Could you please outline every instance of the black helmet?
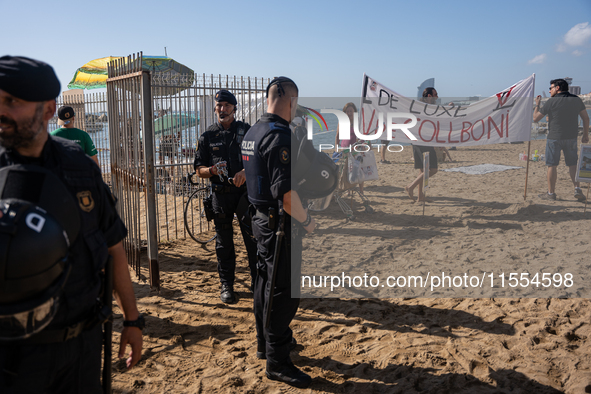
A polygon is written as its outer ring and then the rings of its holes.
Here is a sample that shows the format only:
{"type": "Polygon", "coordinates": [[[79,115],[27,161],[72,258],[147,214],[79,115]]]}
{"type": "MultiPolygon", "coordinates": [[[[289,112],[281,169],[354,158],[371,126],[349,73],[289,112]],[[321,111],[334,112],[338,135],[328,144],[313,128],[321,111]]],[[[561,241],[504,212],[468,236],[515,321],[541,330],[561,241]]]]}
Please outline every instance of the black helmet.
{"type": "Polygon", "coordinates": [[[68,253],[70,245],[78,235],[80,221],[75,201],[61,181],[51,172],[36,166],[13,166],[0,169],[0,211],[2,215],[0,219],[0,341],[5,341],[26,338],[42,330],[51,322],[57,311],[62,290],[69,274],[68,253]]]}
{"type": "Polygon", "coordinates": [[[57,311],[59,295],[69,272],[67,261],[69,241],[62,227],[53,216],[37,206],[22,200],[0,200],[0,210],[3,216],[0,221],[0,340],[8,340],[25,338],[41,330],[50,323],[57,311]]]}
{"type": "Polygon", "coordinates": [[[292,147],[296,145],[296,160],[293,161],[292,174],[292,189],[296,190],[301,198],[310,200],[330,197],[338,185],[338,168],[332,159],[326,154],[315,149],[311,142],[305,137],[303,137],[303,131],[297,130],[304,128],[300,126],[294,132],[294,136],[292,139],[292,147]]]}

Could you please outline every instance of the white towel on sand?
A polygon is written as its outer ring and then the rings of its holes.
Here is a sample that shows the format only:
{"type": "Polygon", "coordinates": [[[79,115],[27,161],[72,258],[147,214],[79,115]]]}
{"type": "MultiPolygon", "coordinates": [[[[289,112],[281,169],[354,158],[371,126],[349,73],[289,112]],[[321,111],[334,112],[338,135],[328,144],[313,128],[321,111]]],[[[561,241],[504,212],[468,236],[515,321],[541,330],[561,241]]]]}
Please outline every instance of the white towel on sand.
{"type": "Polygon", "coordinates": [[[461,172],[466,174],[475,175],[480,175],[493,172],[505,171],[506,170],[524,168],[522,167],[511,166],[492,164],[481,164],[477,165],[462,167],[451,168],[447,169],[443,169],[443,171],[450,172],[461,172]]]}

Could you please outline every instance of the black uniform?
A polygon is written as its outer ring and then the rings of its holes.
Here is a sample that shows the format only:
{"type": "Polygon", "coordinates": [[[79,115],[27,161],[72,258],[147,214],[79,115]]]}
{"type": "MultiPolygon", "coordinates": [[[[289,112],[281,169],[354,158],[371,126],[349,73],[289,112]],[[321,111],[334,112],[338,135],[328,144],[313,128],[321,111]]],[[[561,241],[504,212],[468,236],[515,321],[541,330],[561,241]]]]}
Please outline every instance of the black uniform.
{"type": "Polygon", "coordinates": [[[299,278],[301,255],[301,237],[293,237],[291,216],[285,214],[284,236],[277,265],[273,266],[278,220],[270,224],[268,218],[269,210],[279,210],[284,195],[291,190],[291,154],[290,150],[292,134],[288,123],[278,115],[264,114],[258,122],[249,130],[242,144],[243,163],[245,167],[249,200],[257,209],[252,221],[254,235],[257,240],[258,260],[258,274],[255,286],[254,299],[254,309],[256,321],[258,349],[266,349],[267,369],[290,363],[289,351],[292,338],[292,332],[289,326],[299,307],[299,298],[292,298],[292,277],[299,278]],[[270,291],[270,282],[273,270],[277,270],[274,294],[269,328],[264,329],[264,307],[268,302],[270,291]]]}
{"type": "MultiPolygon", "coordinates": [[[[215,175],[210,178],[212,184],[213,194],[214,222],[216,230],[216,254],[218,261],[218,270],[222,285],[234,286],[236,258],[233,240],[232,222],[240,199],[247,186],[236,187],[229,182],[227,178],[221,181],[219,176],[215,175]]],[[[232,177],[244,168],[240,153],[240,144],[246,132],[251,127],[246,123],[234,120],[229,129],[225,130],[220,123],[216,123],[208,128],[200,137],[194,163],[194,168],[201,166],[209,167],[225,160],[227,164],[228,177],[232,177]]],[[[244,225],[240,223],[241,230],[248,256],[251,275],[254,281],[256,274],[256,244],[249,235],[244,225]]]]}
{"type": "Polygon", "coordinates": [[[16,164],[31,164],[41,166],[57,175],[77,202],[81,225],[79,235],[70,248],[69,260],[72,267],[57,314],[44,332],[52,331],[56,336],[63,335],[61,340],[40,344],[32,342],[35,337],[23,341],[0,345],[0,393],[44,392],[59,393],[102,393],[100,382],[102,338],[100,325],[88,327],[96,312],[97,299],[101,286],[100,272],[104,268],[108,255],[108,248],[120,242],[126,235],[127,231],[115,208],[115,202],[108,188],[103,182],[98,166],[86,156],[75,142],[50,136],[39,158],[29,158],[0,146],[0,167],[16,164]],[[79,328],[86,327],[81,333],[73,338],[65,340],[67,327],[71,327],[70,334],[79,328]]]}

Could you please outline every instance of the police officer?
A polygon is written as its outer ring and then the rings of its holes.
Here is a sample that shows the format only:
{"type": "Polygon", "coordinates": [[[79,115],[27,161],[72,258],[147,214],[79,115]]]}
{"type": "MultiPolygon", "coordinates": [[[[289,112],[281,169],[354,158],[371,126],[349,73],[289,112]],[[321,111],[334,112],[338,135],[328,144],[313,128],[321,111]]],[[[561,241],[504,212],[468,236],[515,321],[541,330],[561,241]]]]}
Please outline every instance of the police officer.
{"type": "Polygon", "coordinates": [[[291,278],[299,278],[302,239],[293,235],[296,228],[312,232],[315,226],[314,220],[303,207],[297,192],[291,189],[291,149],[292,135],[289,125],[295,115],[297,106],[298,88],[290,78],[278,77],[271,81],[267,88],[268,111],[248,132],[242,144],[242,150],[249,200],[257,208],[252,220],[253,232],[256,238],[259,260],[254,296],[254,308],[257,332],[258,349],[257,356],[266,359],[266,375],[269,379],[281,381],[299,388],[309,387],[312,378],[294,366],[289,354],[295,343],[289,326],[297,311],[300,298],[292,298],[291,278]],[[272,307],[266,316],[265,307],[271,302],[272,307]],[[275,287],[270,288],[275,275],[275,287]],[[284,237],[278,229],[283,229],[284,237]]]}
{"type": "MultiPolygon", "coordinates": [[[[55,316],[43,330],[25,339],[0,342],[0,393],[40,392],[55,393],[101,393],[100,370],[102,340],[100,323],[96,323],[96,309],[102,281],[100,276],[109,254],[114,258],[114,296],[123,312],[125,321],[121,337],[119,356],[123,357],[126,345],[132,346],[126,367],[130,368],[140,360],[142,345],[142,318],[137,308],[124,249],[121,242],[126,235],[126,228],[116,212],[115,203],[108,188],[102,180],[100,170],[75,142],[50,136],[47,131],[48,121],[54,116],[56,109],[56,98],[60,91],[60,85],[52,67],[43,62],[23,57],[4,56],[0,58],[0,168],[8,170],[15,165],[42,167],[56,176],[63,184],[75,202],[76,210],[70,214],[80,216],[80,233],[70,245],[68,261],[71,266],[55,316]]],[[[16,194],[32,203],[47,191],[34,172],[22,171],[6,177],[0,198],[4,199],[16,194]]],[[[0,325],[0,336],[4,335],[6,326],[0,325]]]]}
{"type": "MultiPolygon", "coordinates": [[[[246,188],[245,177],[240,150],[240,145],[247,131],[251,127],[246,123],[235,120],[237,100],[233,94],[226,90],[219,90],[215,96],[215,113],[218,121],[207,129],[200,137],[194,163],[194,167],[200,178],[210,178],[212,184],[214,216],[214,221],[216,232],[216,253],[221,284],[221,292],[220,297],[222,302],[230,304],[237,302],[237,297],[234,291],[236,257],[233,239],[233,219],[246,188]],[[218,173],[217,165],[227,171],[227,176],[218,173]]],[[[250,235],[244,223],[240,222],[241,231],[247,252],[251,274],[251,289],[256,275],[256,244],[250,235]]]]}

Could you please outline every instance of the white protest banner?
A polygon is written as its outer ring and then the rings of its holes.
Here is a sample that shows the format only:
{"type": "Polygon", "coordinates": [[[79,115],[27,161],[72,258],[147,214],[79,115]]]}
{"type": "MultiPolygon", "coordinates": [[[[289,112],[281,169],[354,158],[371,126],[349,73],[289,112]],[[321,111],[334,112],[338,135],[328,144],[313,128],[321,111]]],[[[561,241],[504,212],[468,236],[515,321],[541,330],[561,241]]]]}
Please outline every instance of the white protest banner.
{"type": "Polygon", "coordinates": [[[416,99],[405,97],[388,88],[364,74],[362,89],[362,107],[359,115],[359,126],[355,131],[359,138],[367,140],[386,140],[398,143],[409,143],[426,146],[467,146],[513,142],[530,140],[533,114],[533,98],[535,74],[490,97],[468,105],[458,104],[428,104],[416,99]]]}

